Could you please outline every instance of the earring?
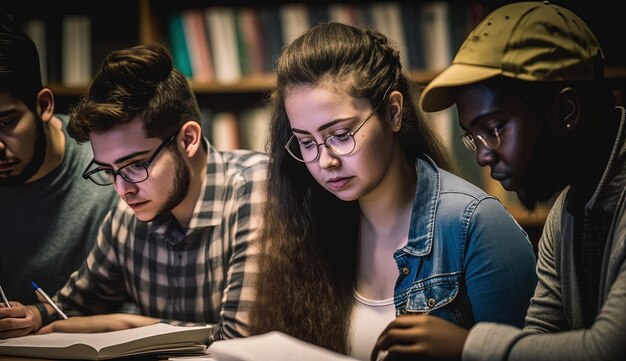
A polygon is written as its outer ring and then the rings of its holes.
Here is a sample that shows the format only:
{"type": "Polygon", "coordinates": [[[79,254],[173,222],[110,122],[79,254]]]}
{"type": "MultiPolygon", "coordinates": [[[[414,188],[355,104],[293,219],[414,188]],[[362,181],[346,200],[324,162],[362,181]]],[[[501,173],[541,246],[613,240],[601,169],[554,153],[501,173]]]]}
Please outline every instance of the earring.
{"type": "Polygon", "coordinates": [[[572,124],[570,123],[566,123],[565,126],[568,130],[569,129],[572,127],[572,124]]]}

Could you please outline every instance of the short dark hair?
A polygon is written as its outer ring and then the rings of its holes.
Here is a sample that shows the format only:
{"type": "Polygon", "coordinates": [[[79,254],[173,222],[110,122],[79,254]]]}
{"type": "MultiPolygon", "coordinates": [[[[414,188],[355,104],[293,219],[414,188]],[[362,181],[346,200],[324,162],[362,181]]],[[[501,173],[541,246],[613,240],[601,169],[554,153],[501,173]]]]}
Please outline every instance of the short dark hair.
{"type": "Polygon", "coordinates": [[[36,47],[32,40],[23,32],[11,15],[7,14],[0,14],[0,89],[8,92],[12,95],[22,100],[31,110],[35,109],[36,98],[39,91],[43,88],[42,84],[40,66],[38,54],[36,47]]]}
{"type": "Polygon", "coordinates": [[[70,111],[69,134],[79,142],[87,142],[91,132],[107,131],[115,125],[128,122],[137,116],[143,116],[147,135],[164,139],[176,131],[181,125],[190,120],[200,123],[200,114],[195,96],[183,74],[173,67],[171,56],[165,48],[159,44],[151,43],[114,51],[106,57],[88,92],[70,111]]]}

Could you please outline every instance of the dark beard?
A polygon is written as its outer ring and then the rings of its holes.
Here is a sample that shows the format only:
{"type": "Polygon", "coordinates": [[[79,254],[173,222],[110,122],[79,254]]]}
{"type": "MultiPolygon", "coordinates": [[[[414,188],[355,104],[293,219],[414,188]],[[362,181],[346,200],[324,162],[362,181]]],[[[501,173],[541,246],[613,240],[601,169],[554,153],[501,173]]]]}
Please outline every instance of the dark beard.
{"type": "Polygon", "coordinates": [[[172,191],[169,195],[165,203],[158,212],[156,218],[169,212],[182,202],[189,192],[190,180],[190,172],[188,167],[185,162],[184,158],[180,154],[178,150],[175,146],[171,154],[172,154],[175,162],[175,167],[174,171],[175,177],[172,191]]]}
{"type": "Polygon", "coordinates": [[[20,173],[16,175],[4,178],[0,178],[0,187],[13,187],[21,185],[27,182],[41,167],[45,158],[47,146],[47,138],[44,129],[42,119],[35,119],[36,127],[36,136],[33,157],[30,162],[26,165],[20,173]]]}
{"type": "Polygon", "coordinates": [[[561,134],[543,131],[533,151],[533,155],[530,161],[520,189],[517,193],[518,197],[528,211],[534,210],[538,203],[549,201],[551,199],[568,185],[571,179],[570,175],[575,164],[571,164],[578,158],[573,154],[567,154],[567,150],[573,149],[570,141],[561,134]]]}

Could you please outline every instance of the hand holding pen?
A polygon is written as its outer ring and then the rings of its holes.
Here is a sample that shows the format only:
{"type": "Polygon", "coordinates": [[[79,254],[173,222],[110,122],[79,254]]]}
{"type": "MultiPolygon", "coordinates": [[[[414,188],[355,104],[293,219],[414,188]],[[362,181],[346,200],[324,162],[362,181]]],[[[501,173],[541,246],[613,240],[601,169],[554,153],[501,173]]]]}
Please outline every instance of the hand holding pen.
{"type": "Polygon", "coordinates": [[[42,289],[33,281],[32,283],[31,283],[37,294],[44,298],[44,299],[49,305],[53,307],[57,314],[64,319],[68,318],[66,314],[62,311],[42,289]]]}
{"type": "Polygon", "coordinates": [[[27,307],[16,301],[9,302],[1,286],[0,287],[0,322],[0,340],[5,339],[22,336],[24,336],[34,331],[34,318],[31,311],[28,311],[27,307]],[[5,319],[10,319],[10,322],[4,322],[5,319]]]}

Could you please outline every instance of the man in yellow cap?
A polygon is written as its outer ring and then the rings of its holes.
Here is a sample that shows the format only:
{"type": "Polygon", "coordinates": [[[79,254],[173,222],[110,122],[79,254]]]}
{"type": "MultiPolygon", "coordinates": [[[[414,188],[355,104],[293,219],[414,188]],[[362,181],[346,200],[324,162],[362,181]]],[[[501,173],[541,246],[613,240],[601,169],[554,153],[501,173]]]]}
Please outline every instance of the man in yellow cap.
{"type": "Polygon", "coordinates": [[[539,244],[537,273],[539,281],[527,315],[525,329],[491,323],[479,323],[468,331],[432,316],[414,315],[399,318],[382,333],[372,354],[373,359],[382,351],[392,361],[420,356],[472,360],[626,360],[626,229],[626,135],[625,108],[616,105],[604,79],[604,54],[593,33],[579,17],[567,9],[545,1],[514,3],[502,6],[491,13],[467,37],[450,66],[431,82],[423,92],[420,105],[425,112],[439,111],[456,104],[460,125],[465,131],[462,140],[469,149],[475,150],[478,164],[490,167],[491,177],[501,182],[505,189],[515,192],[528,209],[559,194],[549,215],[539,244]]]}

